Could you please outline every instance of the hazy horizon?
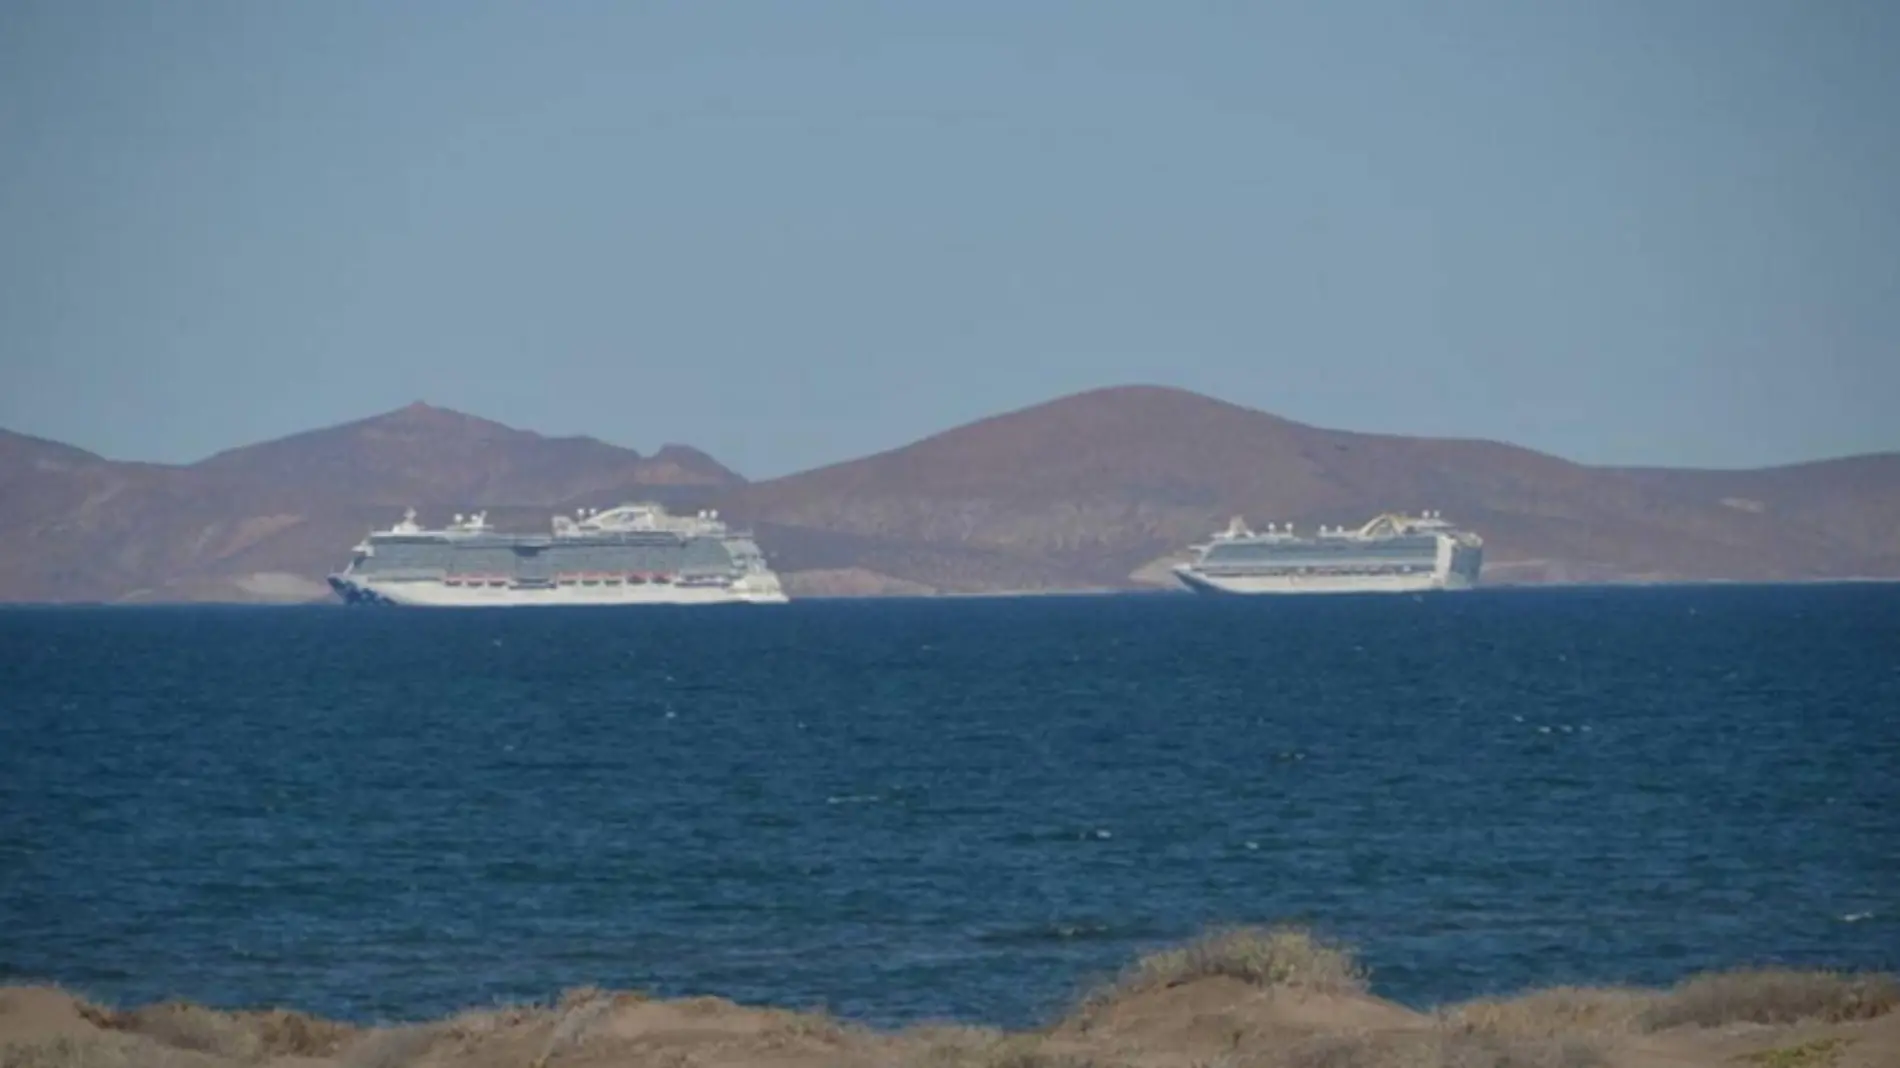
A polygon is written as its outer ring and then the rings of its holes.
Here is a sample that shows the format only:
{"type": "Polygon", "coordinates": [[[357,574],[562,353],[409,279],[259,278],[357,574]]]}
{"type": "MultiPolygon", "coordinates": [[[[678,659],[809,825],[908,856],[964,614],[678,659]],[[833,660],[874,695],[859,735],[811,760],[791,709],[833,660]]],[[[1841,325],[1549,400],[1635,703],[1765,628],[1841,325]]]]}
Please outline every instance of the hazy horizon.
{"type": "Polygon", "coordinates": [[[468,3],[247,5],[210,0],[187,6],[20,2],[0,9],[0,231],[0,426],[123,459],[173,463],[424,402],[554,436],[586,434],[650,454],[666,441],[694,445],[750,478],[772,477],[899,446],[953,426],[1090,389],[1137,383],[1176,386],[1323,428],[1506,441],[1588,464],[1743,468],[1900,450],[1890,405],[1900,393],[1900,121],[1900,9],[1873,2],[1414,6],[1395,3],[1168,8],[1113,3],[904,9],[842,3],[741,9],[468,3]]]}

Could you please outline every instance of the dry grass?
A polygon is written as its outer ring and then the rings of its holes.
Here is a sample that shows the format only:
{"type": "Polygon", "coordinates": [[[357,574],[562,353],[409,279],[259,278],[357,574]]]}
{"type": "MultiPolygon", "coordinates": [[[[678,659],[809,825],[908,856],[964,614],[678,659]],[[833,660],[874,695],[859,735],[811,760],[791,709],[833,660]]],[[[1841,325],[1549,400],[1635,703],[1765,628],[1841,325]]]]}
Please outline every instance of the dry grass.
{"type": "Polygon", "coordinates": [[[43,1041],[0,1045],[0,1068],[223,1068],[228,1063],[203,1053],[167,1047],[156,1042],[124,1034],[105,1033],[79,1037],[61,1037],[43,1041]]]}
{"type": "Polygon", "coordinates": [[[616,1003],[615,997],[607,992],[593,987],[565,991],[555,1010],[555,1024],[540,1054],[534,1063],[534,1068],[542,1068],[553,1057],[567,1050],[579,1047],[586,1040],[588,1031],[608,1014],[616,1003]]]}
{"type": "Polygon", "coordinates": [[[942,1026],[917,1029],[909,1033],[905,1051],[894,1063],[902,1068],[1123,1068],[1131,1062],[1099,1054],[1054,1047],[1045,1036],[1030,1034],[1012,1034],[988,1028],[942,1026]]]}
{"type": "Polygon", "coordinates": [[[964,1059],[949,1061],[935,1061],[926,1063],[943,1065],[947,1068],[1128,1068],[1130,1061],[1109,1059],[1093,1054],[1044,1048],[1039,1041],[1018,1036],[1004,1041],[988,1049],[976,1051],[964,1059]]]}
{"type": "Polygon", "coordinates": [[[1443,1031],[1419,1033],[1375,1033],[1319,1037],[1271,1054],[1256,1063],[1262,1068],[1598,1068],[1609,1063],[1601,1046],[1579,1040],[1507,1039],[1495,1036],[1443,1031]]]}
{"type": "Polygon", "coordinates": [[[1436,1013],[1441,1025],[1458,1032],[1509,1038],[1553,1038],[1563,1036],[1602,1036],[1626,1034],[1634,1030],[1639,1017],[1652,1005],[1657,995],[1653,992],[1614,988],[1557,987],[1509,999],[1482,999],[1445,1008],[1436,1013]]]}
{"type": "Polygon", "coordinates": [[[323,1057],[332,1055],[357,1032],[353,1027],[301,1013],[282,1010],[272,1010],[261,1013],[236,1014],[249,1022],[265,1056],[323,1057]]]}
{"type": "Polygon", "coordinates": [[[262,1044],[254,1033],[231,1015],[189,1003],[166,1002],[129,1011],[109,1013],[107,1028],[147,1037],[165,1045],[179,1049],[205,1053],[216,1057],[247,1062],[263,1059],[262,1044]]]}
{"type": "Polygon", "coordinates": [[[143,1037],[173,1049],[202,1053],[216,1058],[244,1063],[257,1063],[278,1056],[323,1057],[332,1055],[354,1031],[351,1027],[299,1013],[280,1010],[234,1012],[215,1010],[187,1002],[167,1001],[124,1012],[82,1004],[80,1014],[106,1031],[143,1037]]]}
{"type": "Polygon", "coordinates": [[[1735,1023],[1786,1024],[1808,1021],[1835,1022],[1870,1019],[1893,1011],[1900,1003],[1900,986],[1891,975],[1855,975],[1822,971],[1801,971],[1773,968],[1736,970],[1696,976],[1657,996],[1634,1022],[1641,1031],[1657,1031],[1681,1027],[1719,1027],[1735,1023]]]}
{"type": "Polygon", "coordinates": [[[1698,975],[1667,990],[1556,988],[1509,999],[1475,1001],[1441,1010],[1437,1017],[1446,1028],[1465,1033],[1512,1038],[1599,1037],[1664,1031],[1679,1028],[1716,1028],[1736,1024],[1782,1025],[1809,1022],[1836,1023],[1877,1017],[1900,1007],[1900,984],[1886,975],[1851,976],[1833,972],[1752,969],[1698,975]]]}
{"type": "Polygon", "coordinates": [[[903,1050],[902,1063],[909,1068],[958,1068],[965,1065],[980,1064],[981,1060],[1006,1040],[1006,1034],[998,1029],[954,1024],[929,1024],[911,1027],[897,1037],[896,1044],[903,1050]]]}
{"type": "Polygon", "coordinates": [[[1791,1046],[1775,1048],[1741,1056],[1738,1060],[1764,1068],[1825,1068],[1837,1062],[1850,1040],[1835,1037],[1816,1040],[1791,1046]]]}
{"type": "Polygon", "coordinates": [[[1145,955],[1112,984],[1085,997],[1083,1008],[1096,1007],[1136,993],[1177,986],[1199,979],[1229,977],[1261,988],[1291,988],[1334,995],[1364,995],[1368,989],[1368,975],[1350,948],[1329,942],[1300,927],[1277,926],[1218,929],[1185,945],[1145,955]]]}
{"type": "Polygon", "coordinates": [[[1866,1020],[1900,1009],[1900,985],[1892,976],[1766,969],[1709,973],[1664,990],[1553,988],[1515,998],[1477,1000],[1423,1015],[1368,998],[1368,975],[1351,950],[1293,926],[1228,928],[1140,958],[1112,982],[1084,998],[1073,1020],[1026,1033],[946,1024],[879,1033],[823,1013],[755,1009],[710,996],[643,1006],[645,995],[580,987],[547,1004],[493,1006],[430,1023],[360,1029],[290,1012],[226,1012],[174,1001],[120,1011],[42,994],[13,1000],[14,1012],[43,1014],[0,1050],[0,1068],[264,1068],[289,1058],[330,1068],[475,1068],[558,1068],[563,1064],[877,1065],[898,1068],[1518,1068],[1595,1068],[1659,1050],[1697,1065],[1706,1049],[1731,1068],[1830,1068],[1843,1060],[1867,1064],[1889,1039],[1817,1032],[1820,1026],[1866,1020]],[[1745,1041],[1776,1047],[1737,1057],[1733,1035],[1700,1032],[1737,1024],[1803,1027],[1798,1033],[1765,1031],[1745,1041]],[[1263,989],[1325,996],[1258,996],[1263,989]]]}
{"type": "Polygon", "coordinates": [[[434,1024],[418,1024],[379,1029],[365,1033],[360,1039],[344,1048],[337,1059],[338,1068],[405,1068],[427,1054],[444,1035],[445,1027],[434,1024]]]}
{"type": "Polygon", "coordinates": [[[834,1046],[842,1045],[856,1038],[869,1038],[871,1033],[860,1025],[839,1019],[824,1008],[797,1012],[787,1011],[775,1011],[773,1021],[763,1034],[768,1040],[782,1044],[800,1042],[806,1042],[834,1046]]]}
{"type": "Polygon", "coordinates": [[[500,1032],[513,1028],[538,1017],[541,1010],[518,1006],[503,1006],[498,1008],[465,1010],[441,1023],[440,1030],[443,1035],[463,1043],[478,1041],[500,1032]]]}

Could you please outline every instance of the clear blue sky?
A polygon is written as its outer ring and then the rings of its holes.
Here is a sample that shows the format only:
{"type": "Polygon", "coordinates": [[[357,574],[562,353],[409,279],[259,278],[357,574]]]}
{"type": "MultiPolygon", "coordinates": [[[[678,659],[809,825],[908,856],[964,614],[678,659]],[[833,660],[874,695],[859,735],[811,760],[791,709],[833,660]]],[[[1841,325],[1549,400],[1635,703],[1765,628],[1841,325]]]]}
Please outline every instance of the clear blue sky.
{"type": "Polygon", "coordinates": [[[1323,426],[1506,439],[1586,461],[1736,466],[1900,447],[1900,6],[1884,0],[1636,0],[1230,3],[751,3],[12,0],[0,7],[0,424],[125,458],[188,461],[218,449],[426,400],[549,433],[588,433],[642,450],[690,441],[755,478],[896,445],[963,421],[1089,387],[1135,381],[1177,384],[1323,426]]]}

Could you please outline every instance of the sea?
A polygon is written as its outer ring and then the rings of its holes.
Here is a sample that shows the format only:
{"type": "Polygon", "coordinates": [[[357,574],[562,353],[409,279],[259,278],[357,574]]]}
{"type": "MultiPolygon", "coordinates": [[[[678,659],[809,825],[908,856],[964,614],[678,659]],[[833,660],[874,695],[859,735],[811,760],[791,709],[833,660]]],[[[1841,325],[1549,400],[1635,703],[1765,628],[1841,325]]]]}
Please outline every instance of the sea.
{"type": "Polygon", "coordinates": [[[1358,948],[1376,993],[1417,1007],[1559,983],[1672,983],[1695,971],[1757,964],[1900,969],[1900,585],[1497,589],[1435,595],[1224,598],[1154,595],[797,602],[785,606],[440,611],[330,607],[25,608],[0,611],[0,982],[50,981],[121,1006],[175,997],[223,1007],[278,1005],[363,1022],[419,1019],[592,985],[828,1011],[876,1026],[948,1019],[1013,1027],[1045,1022],[1142,954],[1226,925],[1293,922],[1358,948]]]}

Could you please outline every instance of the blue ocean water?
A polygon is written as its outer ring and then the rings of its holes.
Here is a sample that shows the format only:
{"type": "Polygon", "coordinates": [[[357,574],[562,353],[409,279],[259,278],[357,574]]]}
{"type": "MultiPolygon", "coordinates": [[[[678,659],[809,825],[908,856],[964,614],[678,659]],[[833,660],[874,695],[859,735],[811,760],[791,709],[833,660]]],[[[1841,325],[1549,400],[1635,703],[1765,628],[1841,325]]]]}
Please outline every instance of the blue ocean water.
{"type": "Polygon", "coordinates": [[[1360,945],[1381,993],[1418,1005],[1556,982],[1668,982],[1692,970],[1765,961],[1900,968],[1900,587],[1485,590],[1452,596],[1215,599],[1140,597],[801,603],[775,608],[457,612],[234,608],[10,610],[0,622],[0,980],[56,980],[118,1003],[177,995],[220,1005],[278,1004],[355,1019],[415,1018],[587,984],[814,1007],[881,1024],[946,1017],[1013,1025],[1039,1021],[1141,951],[1222,923],[1297,919],[1360,945]]]}

